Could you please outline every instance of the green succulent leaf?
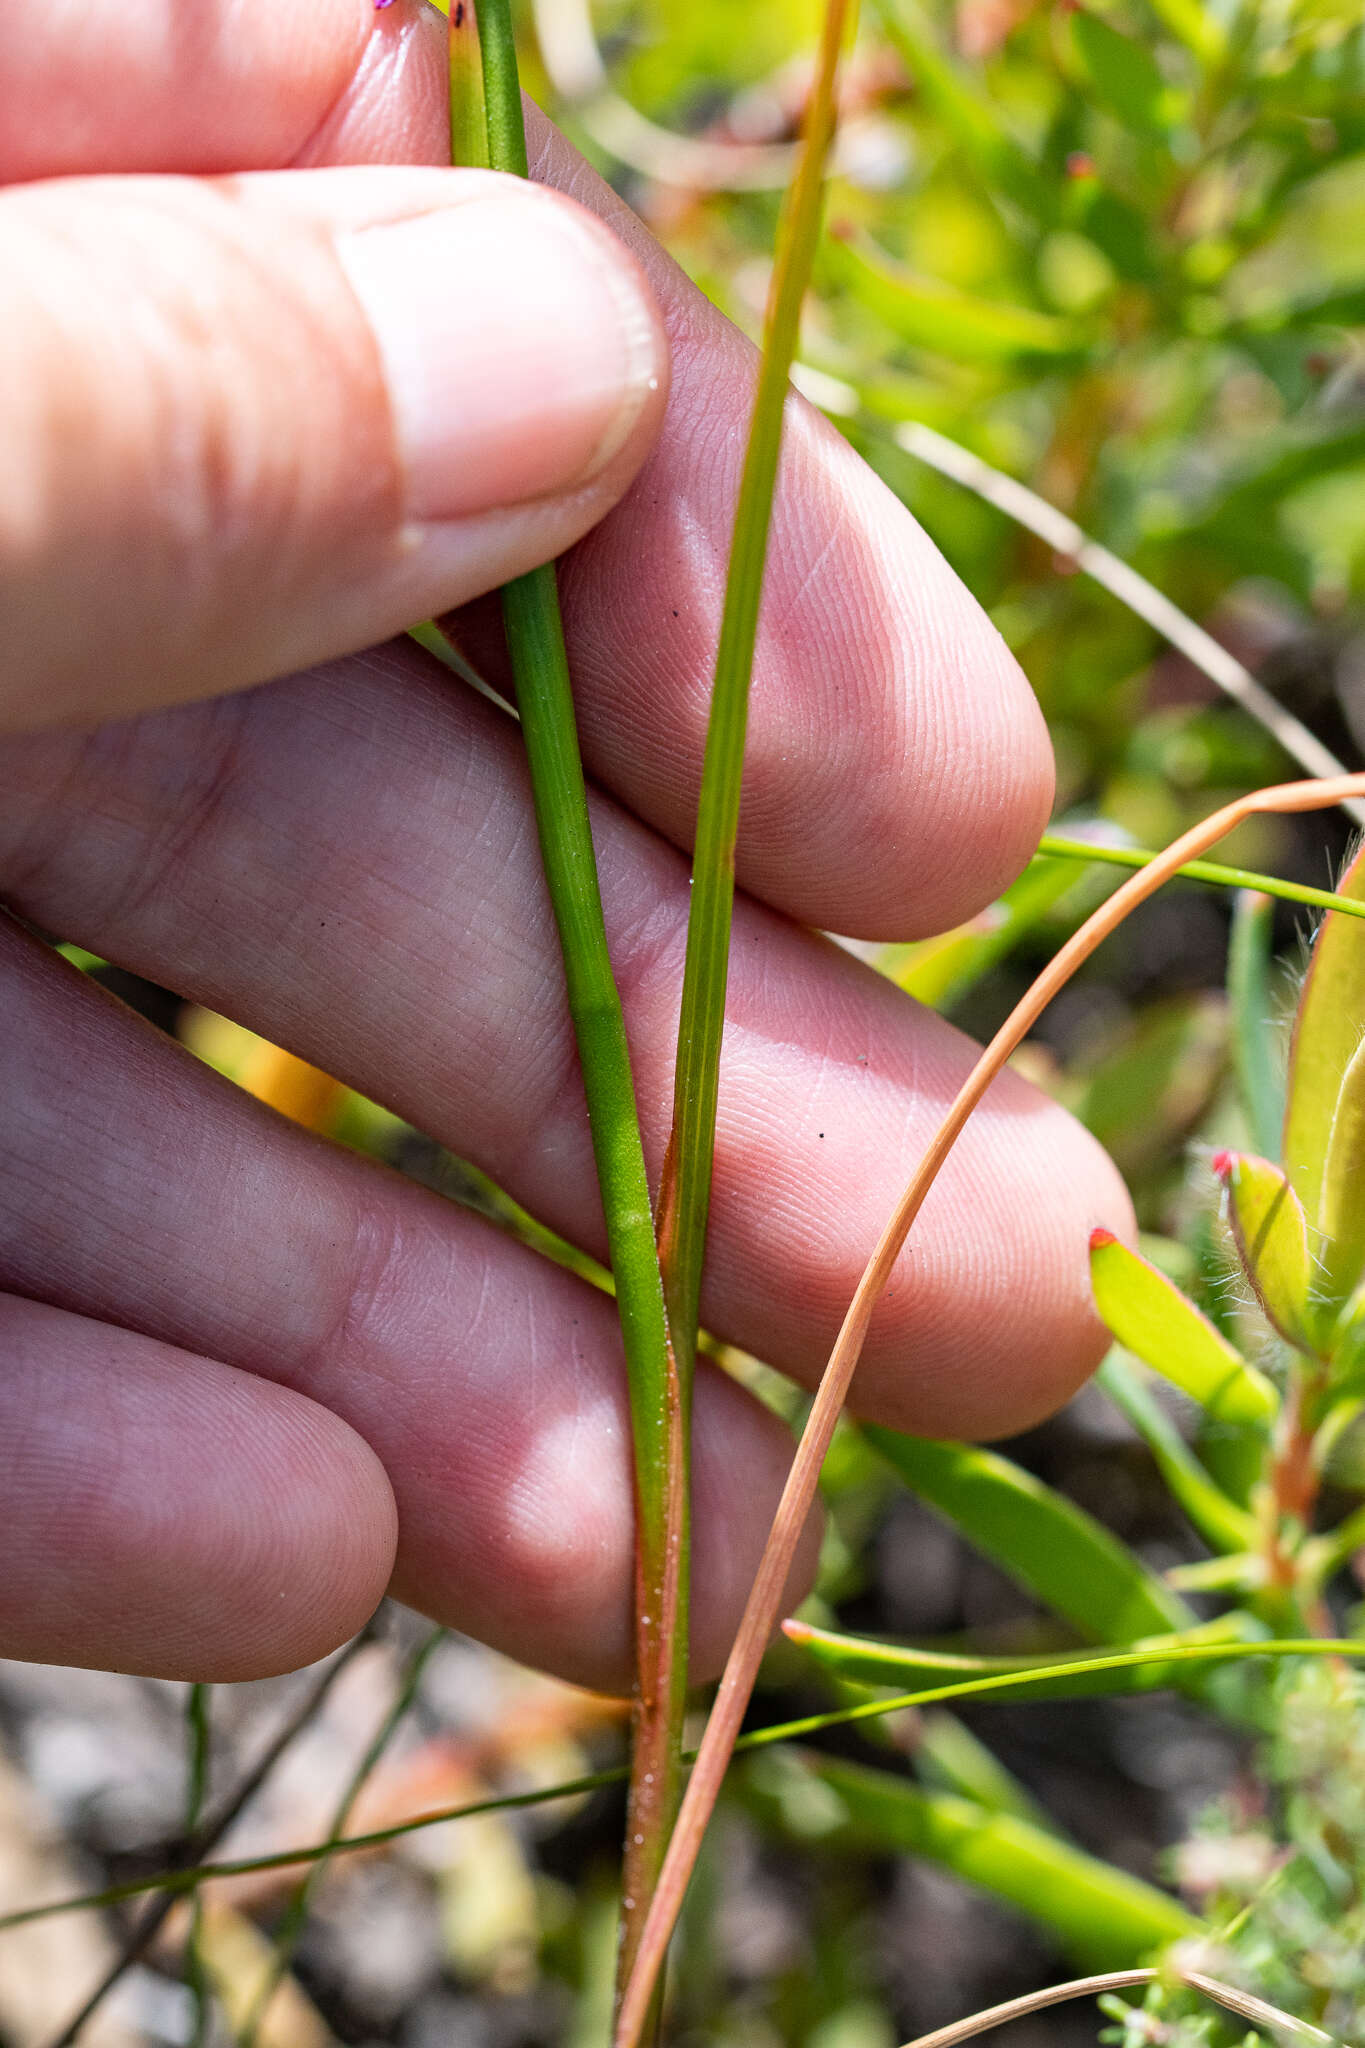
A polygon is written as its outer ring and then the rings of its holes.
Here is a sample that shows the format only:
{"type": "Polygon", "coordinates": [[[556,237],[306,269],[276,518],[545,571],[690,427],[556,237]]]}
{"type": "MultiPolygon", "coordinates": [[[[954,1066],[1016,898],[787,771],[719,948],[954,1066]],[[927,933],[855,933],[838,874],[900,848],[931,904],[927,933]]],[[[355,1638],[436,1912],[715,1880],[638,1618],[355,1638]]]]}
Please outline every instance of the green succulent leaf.
{"type": "Polygon", "coordinates": [[[1245,1360],[1189,1300],[1146,1259],[1119,1243],[1107,1230],[1096,1230],[1091,1237],[1091,1276],[1097,1308],[1107,1327],[1124,1347],[1198,1403],[1212,1419],[1232,1425],[1264,1427],[1278,1411],[1278,1398],[1271,1383],[1245,1360]]]}
{"type": "Polygon", "coordinates": [[[1267,893],[1256,889],[1241,889],[1235,897],[1228,955],[1227,989],[1232,1020],[1232,1055],[1238,1090],[1255,1147],[1267,1157],[1277,1151],[1283,1116],[1284,1085],[1274,1022],[1271,983],[1274,901],[1267,893]]]}
{"type": "Polygon", "coordinates": [[[1197,1618],[1132,1551],[1073,1503],[1000,1454],[974,1446],[910,1437],[880,1427],[866,1426],[865,1435],[911,1490],[958,1528],[966,1539],[1052,1612],[1071,1624],[1081,1635],[1098,1642],[1121,1643],[1188,1629],[1197,1618]]]}
{"type": "Polygon", "coordinates": [[[1095,1378],[1146,1443],[1171,1494],[1196,1529],[1214,1550],[1240,1557],[1256,1545],[1256,1527],[1253,1517],[1228,1497],[1201,1464],[1168,1415],[1151,1396],[1132,1365],[1117,1350],[1108,1354],[1095,1378]]]}
{"type": "Polygon", "coordinates": [[[810,1757],[807,1766],[839,1799],[848,1839],[859,1844],[923,1857],[1003,1900],[1052,1932],[1083,1968],[1124,1968],[1160,1946],[1199,1933],[1202,1924],[1173,1898],[1018,1817],[948,1794],[929,1792],[891,1773],[823,1757],[810,1757]]]}
{"type": "MultiPolygon", "coordinates": [[[[1318,933],[1295,1021],[1282,1155],[1284,1167],[1311,1224],[1321,1233],[1325,1289],[1340,1302],[1365,1271],[1365,1070],[1359,1057],[1365,1032],[1365,935],[1356,919],[1328,913],[1318,933]]],[[[1365,851],[1361,851],[1344,874],[1337,893],[1354,901],[1365,901],[1365,851]]]]}
{"type": "Polygon", "coordinates": [[[1212,1167],[1227,1191],[1229,1218],[1241,1263],[1269,1320],[1290,1344],[1313,1355],[1317,1350],[1322,1313],[1314,1296],[1320,1276],[1311,1251],[1306,1216],[1289,1180],[1280,1168],[1253,1154],[1223,1152],[1215,1156],[1212,1167]]]}

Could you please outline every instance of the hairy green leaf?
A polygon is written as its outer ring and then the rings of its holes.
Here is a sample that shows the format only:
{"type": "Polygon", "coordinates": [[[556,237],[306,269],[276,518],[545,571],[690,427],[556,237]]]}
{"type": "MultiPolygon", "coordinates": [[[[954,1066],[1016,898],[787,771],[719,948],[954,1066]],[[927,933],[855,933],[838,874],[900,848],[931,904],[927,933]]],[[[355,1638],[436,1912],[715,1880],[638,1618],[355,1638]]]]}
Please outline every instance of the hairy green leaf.
{"type": "Polygon", "coordinates": [[[1282,1169],[1252,1154],[1222,1152],[1215,1156],[1212,1167],[1227,1190],[1229,1219],[1242,1265],[1269,1320],[1289,1343],[1312,1354],[1317,1350],[1321,1316],[1315,1293],[1318,1275],[1310,1247],[1307,1221],[1297,1196],[1282,1169]]]}
{"type": "MultiPolygon", "coordinates": [[[[1322,1233],[1327,1288],[1340,1300],[1359,1279],[1365,1263],[1365,1115],[1361,1102],[1365,1071],[1356,1061],[1365,1035],[1365,934],[1354,919],[1329,913],[1318,932],[1294,1027],[1282,1155],[1283,1164],[1310,1222],[1322,1233]]],[[[1365,854],[1358,854],[1339,883],[1339,894],[1357,902],[1365,901],[1365,854]]]]}

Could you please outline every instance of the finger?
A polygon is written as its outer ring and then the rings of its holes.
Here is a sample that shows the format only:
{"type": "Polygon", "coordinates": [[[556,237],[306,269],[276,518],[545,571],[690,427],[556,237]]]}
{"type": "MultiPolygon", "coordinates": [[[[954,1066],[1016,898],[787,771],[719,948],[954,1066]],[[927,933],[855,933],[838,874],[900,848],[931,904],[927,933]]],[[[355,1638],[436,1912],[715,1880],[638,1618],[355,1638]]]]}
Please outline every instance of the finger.
{"type": "MultiPolygon", "coordinates": [[[[555,936],[529,817],[518,733],[485,703],[395,650],[241,698],[96,735],[83,746],[53,738],[14,746],[0,794],[0,886],[28,917],[249,1024],[389,1106],[482,1166],[566,1237],[603,1249],[590,1145],[555,936]]],[[[966,1039],[845,954],[744,898],[737,905],[723,1067],[705,1314],[711,1328],[810,1383],[820,1369],[868,1252],[975,1052],[966,1039]]],[[[936,1187],[872,1331],[854,1400],[882,1420],[934,1435],[997,1434],[1027,1426],[1068,1396],[1096,1359],[1102,1336],[1089,1302],[1086,1243],[1092,1225],[1126,1228],[1127,1200],[1103,1152],[1058,1108],[1010,1075],[990,1091],[936,1187]]],[[[666,1138],[689,887],[685,863],[621,811],[602,803],[594,818],[610,940],[625,1003],[648,1151],[657,1170],[666,1138]]]]}
{"type": "Polygon", "coordinates": [[[307,172],[214,183],[181,179],[71,180],[14,188],[0,197],[0,269],[7,283],[0,323],[0,440],[7,457],[0,493],[0,606],[8,649],[0,726],[100,717],[246,685],[323,655],[365,643],[504,581],[567,547],[620,496],[654,435],[664,400],[666,352],[650,293],[622,245],[581,209],[558,197],[488,173],[377,168],[307,172]]]}
{"type": "MultiPolygon", "coordinates": [[[[0,1506],[10,1511],[4,1479],[18,1470],[21,1508],[36,1532],[13,1605],[0,1594],[0,1626],[21,1630],[27,1592],[37,1601],[23,1654],[154,1665],[158,1628],[170,1662],[209,1644],[197,1558],[222,1541],[217,1577],[231,1597],[231,1657],[263,1668],[296,1639],[314,1656],[370,1610],[343,1604],[363,1579],[371,1608],[384,1580],[373,1564],[389,1482],[399,1522],[392,1590],[401,1598],[523,1660],[599,1687],[629,1685],[633,1523],[630,1435],[613,1303],[463,1211],[289,1125],[213,1075],[9,926],[0,925],[8,1054],[0,1080],[9,1167],[0,1195],[0,1285],[71,1311],[20,1384],[36,1449],[0,1456],[0,1506]],[[130,1574],[128,1599],[84,1635],[107,1555],[130,1574]],[[313,1637],[293,1595],[269,1611],[291,1559],[301,1587],[322,1594],[313,1637]],[[74,1497],[95,1506],[72,1519],[44,1577],[45,1538],[74,1497]],[[341,1472],[334,1503],[316,1504],[328,1467],[341,1472]],[[76,1586],[69,1628],[57,1608],[67,1574],[76,1586]],[[166,1484],[129,1504],[141,1469],[166,1484]],[[75,1314],[141,1332],[137,1340],[72,1320],[75,1314]],[[277,1532],[280,1558],[250,1577],[277,1532]],[[367,1501],[345,1455],[380,1498],[367,1501]],[[97,1400],[92,1370],[113,1390],[97,1400]]],[[[741,1390],[711,1367],[697,1379],[695,1452],[694,1659],[699,1678],[723,1662],[791,1455],[785,1432],[741,1390]]],[[[814,1529],[792,1579],[799,1600],[814,1568],[814,1529]]]]}
{"type": "Polygon", "coordinates": [[[338,1418],[290,1391],[166,1344],[9,1295],[0,1295],[0,1494],[7,1526],[6,1569],[0,1584],[0,1655],[188,1679],[239,1680],[297,1668],[329,1652],[363,1625],[383,1595],[394,1557],[395,1511],[390,1486],[373,1452],[338,1418]]]}
{"type": "MultiPolygon", "coordinates": [[[[440,162],[430,143],[447,119],[439,102],[441,23],[435,13],[411,0],[377,11],[372,0],[306,0],[285,9],[261,0],[55,0],[38,12],[0,10],[0,73],[6,87],[0,110],[0,182],[98,172],[216,173],[281,167],[316,149],[320,138],[354,134],[358,160],[373,161],[440,162]]],[[[334,149],[317,161],[353,161],[334,149]]]]}
{"type": "MultiPolygon", "coordinates": [[[[809,406],[790,403],[750,724],[738,873],[747,887],[807,922],[865,936],[912,936],[965,919],[1001,889],[1035,845],[1052,800],[1051,752],[1029,690],[1002,642],[910,517],[809,406]]],[[[198,170],[295,162],[442,161],[447,147],[443,22],[411,0],[376,13],[368,0],[313,0],[284,12],[266,0],[131,1],[81,12],[78,34],[67,9],[0,22],[0,70],[23,64],[30,90],[13,96],[0,155],[24,145],[23,175],[104,168],[198,170]]],[[[753,350],[668,259],[614,194],[532,108],[535,175],[579,198],[632,247],[662,304],[676,359],[673,403],[655,456],[621,508],[565,566],[564,595],[586,753],[595,773],[682,846],[690,844],[722,583],[752,385],[753,350]]]]}

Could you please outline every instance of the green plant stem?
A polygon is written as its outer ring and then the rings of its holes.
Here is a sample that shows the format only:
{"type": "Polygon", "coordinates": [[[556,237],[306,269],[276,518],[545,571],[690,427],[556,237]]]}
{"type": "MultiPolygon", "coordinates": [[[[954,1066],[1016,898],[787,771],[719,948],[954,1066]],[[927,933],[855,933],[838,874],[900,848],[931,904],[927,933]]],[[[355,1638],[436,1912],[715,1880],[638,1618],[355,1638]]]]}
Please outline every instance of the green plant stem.
{"type": "MultiPolygon", "coordinates": [[[[501,598],[547,885],[560,937],[569,1005],[582,1071],[628,1374],[636,1489],[636,1708],[623,1886],[623,1954],[633,1950],[633,1929],[647,1910],[679,1797],[686,1676],[686,1601],[687,1579],[685,1421],[668,1329],[626,1032],[607,943],[554,569],[547,564],[505,585],[501,598]]],[[[529,170],[509,0],[479,0],[479,32],[490,167],[524,177],[529,170]]]]}
{"type": "MultiPolygon", "coordinates": [[[[250,1875],[383,1847],[410,1834],[460,1819],[530,1807],[583,1795],[624,1782],[628,1774],[624,1766],[586,1774],[551,1786],[430,1810],[384,1828],[257,1856],[167,1870],[88,1893],[25,1908],[0,1916],[0,1934],[49,1917],[78,1911],[107,1909],[152,1892],[166,1893],[166,1906],[183,1893],[217,1879],[250,1875]]],[[[969,1679],[866,1702],[747,1732],[734,1745],[736,1753],[753,1751],[906,1710],[985,1694],[1018,1692],[1046,1676],[1042,1668],[969,1679]]],[[[1336,1656],[1357,1661],[1365,1656],[1365,1642],[1316,1638],[1179,1645],[1081,1658],[1074,1655],[1054,1668],[1058,1675],[1138,1669],[1150,1664],[1227,1662],[1250,1658],[1301,1656],[1336,1656]]]]}
{"type": "MultiPolygon", "coordinates": [[[[222,1808],[206,1822],[190,1844],[185,1867],[155,1880],[117,1888],[117,1898],[100,1897],[97,1903],[116,1903],[144,1892],[160,1890],[163,1894],[135,1924],[114,1961],[49,2048],[69,2048],[84,2025],[129,1968],[145,1953],[167,1919],[178,1897],[198,1884],[205,1857],[230,1828],[295,1739],[310,1722],[338,1677],[358,1652],[374,1639],[371,1624],[339,1652],[222,1808]]],[[[38,1908],[25,1915],[0,1922],[0,1926],[21,1924],[21,1918],[41,1917],[50,1909],[38,1908]]]]}
{"type": "MultiPolygon", "coordinates": [[[[1184,864],[1175,872],[1178,877],[1243,890],[1251,890],[1286,901],[1365,918],[1365,902],[1356,902],[1337,893],[1214,862],[1196,860],[1184,864]]],[[[1147,865],[1158,856],[1147,849],[1115,847],[1047,832],[1039,840],[1034,857],[1052,857],[1107,864],[1135,870],[1147,865]]]]}
{"type": "Polygon", "coordinates": [[[660,1250],[670,1325],[686,1402],[694,1363],[712,1171],[735,878],[735,855],[751,679],[790,373],[819,233],[826,163],[835,125],[835,78],[849,12],[848,0],[832,0],[826,12],[800,165],[779,233],[757,388],[733,531],[699,799],[675,1080],[673,1123],[660,1200],[660,1250]]]}
{"type": "MultiPolygon", "coordinates": [[[[192,1840],[201,1820],[207,1786],[211,1746],[210,1691],[206,1684],[194,1683],[189,1687],[185,1711],[187,1758],[187,1778],[184,1822],[186,1840],[192,1840]]],[[[187,2048],[201,2048],[206,2039],[210,2020],[210,1995],[202,1948],[202,1903],[197,1891],[193,1896],[185,1950],[184,1977],[192,1999],[192,2019],[187,2048]]]]}
{"type": "MultiPolygon", "coordinates": [[[[360,1794],[412,1706],[427,1662],[448,1632],[438,1627],[426,1637],[410,1658],[401,1683],[390,1706],[345,1787],[335,1809],[326,1842],[334,1845],[339,1842],[360,1794]]],[[[275,1937],[274,1953],[237,2037],[243,2048],[254,2048],[270,2002],[289,1968],[304,1927],[314,1891],[325,1870],[328,1857],[319,1857],[288,1903],[275,1937]]]]}

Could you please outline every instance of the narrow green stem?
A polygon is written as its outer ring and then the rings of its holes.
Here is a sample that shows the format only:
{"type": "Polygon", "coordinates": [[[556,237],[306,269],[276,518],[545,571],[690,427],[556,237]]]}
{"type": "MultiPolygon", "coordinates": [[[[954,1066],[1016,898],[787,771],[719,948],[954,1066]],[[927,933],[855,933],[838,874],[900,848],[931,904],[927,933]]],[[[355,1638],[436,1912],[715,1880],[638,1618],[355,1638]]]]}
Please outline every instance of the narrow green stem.
{"type": "Polygon", "coordinates": [[[425,1638],[409,1661],[403,1680],[388,1710],[342,1792],[320,1855],[290,1898],[275,1937],[274,1952],[237,2037],[242,2048],[253,2048],[273,1996],[290,1966],[305,1924],[312,1897],[329,1861],[327,1850],[339,1843],[358,1798],[412,1706],[426,1665],[448,1631],[438,1627],[425,1638]]]}
{"type": "MultiPolygon", "coordinates": [[[[211,1747],[210,1690],[206,1684],[196,1682],[189,1687],[185,1712],[187,1759],[187,1776],[184,1821],[186,1840],[192,1840],[201,1822],[207,1787],[211,1747]]],[[[202,2048],[208,2034],[211,2012],[210,1992],[202,1945],[203,1927],[202,1902],[197,1892],[192,1898],[184,1961],[184,1978],[192,2000],[192,2019],[187,2048],[202,2048]]]]}
{"type": "MultiPolygon", "coordinates": [[[[1214,862],[1196,860],[1184,864],[1176,871],[1179,877],[1239,889],[1249,889],[1284,900],[1365,918],[1365,902],[1357,902],[1326,890],[1214,862]]],[[[1147,865],[1158,856],[1146,849],[1114,847],[1049,833],[1039,839],[1035,857],[1052,857],[1113,865],[1136,870],[1147,865]]]]}
{"type": "MultiPolygon", "coordinates": [[[[676,1809],[681,1779],[681,1730],[685,1703],[687,1562],[685,1424],[671,1349],[625,1025],[608,950],[554,569],[546,565],[508,583],[501,597],[547,885],[560,937],[570,1012],[579,1053],[626,1359],[634,1450],[637,1522],[636,1629],[637,1699],[623,1889],[623,1954],[633,1953],[634,1930],[647,1910],[676,1809]]],[[[493,169],[525,176],[528,166],[516,55],[508,0],[479,0],[479,31],[489,164],[493,169]]]]}
{"type": "Polygon", "coordinates": [[[690,1398],[710,1197],[735,878],[735,857],[751,679],[790,373],[819,232],[826,162],[835,124],[835,79],[849,11],[848,0],[832,0],[827,9],[800,164],[779,233],[757,388],[733,531],[699,801],[675,1078],[673,1125],[660,1200],[660,1249],[669,1319],[686,1404],[690,1398]]]}

